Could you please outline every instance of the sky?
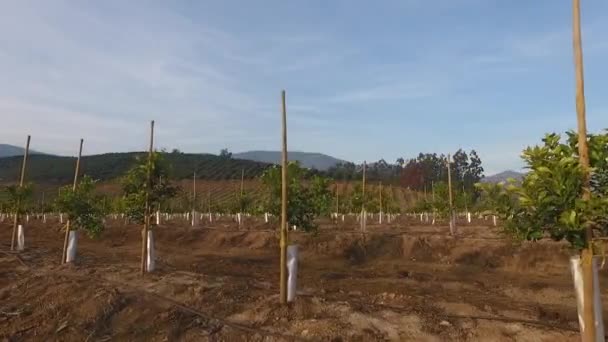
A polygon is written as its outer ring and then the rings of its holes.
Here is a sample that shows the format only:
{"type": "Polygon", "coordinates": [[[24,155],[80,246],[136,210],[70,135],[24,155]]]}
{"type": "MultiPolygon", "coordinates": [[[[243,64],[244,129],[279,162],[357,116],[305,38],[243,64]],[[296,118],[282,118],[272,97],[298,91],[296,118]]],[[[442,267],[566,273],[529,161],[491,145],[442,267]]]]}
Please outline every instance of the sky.
{"type": "MultiPolygon", "coordinates": [[[[81,137],[85,139],[84,154],[147,149],[150,119],[156,121],[155,147],[195,153],[217,153],[225,147],[234,152],[281,149],[281,89],[287,91],[288,143],[290,150],[320,152],[356,162],[415,157],[420,152],[452,153],[459,148],[478,151],[488,174],[522,167],[520,152],[527,146],[537,144],[545,133],[576,129],[570,0],[410,0],[206,1],[47,1],[7,0],[0,3],[0,142],[23,146],[27,133],[32,135],[31,149],[65,155],[75,155],[81,137]]],[[[588,130],[596,133],[608,127],[608,62],[608,3],[604,0],[581,0],[588,130]]]]}

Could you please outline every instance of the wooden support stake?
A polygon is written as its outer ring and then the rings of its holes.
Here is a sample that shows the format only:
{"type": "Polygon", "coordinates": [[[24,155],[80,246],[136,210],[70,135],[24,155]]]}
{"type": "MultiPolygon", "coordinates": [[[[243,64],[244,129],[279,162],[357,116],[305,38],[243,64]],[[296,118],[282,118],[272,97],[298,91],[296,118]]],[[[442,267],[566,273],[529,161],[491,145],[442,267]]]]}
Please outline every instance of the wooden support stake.
{"type": "Polygon", "coordinates": [[[141,261],[141,273],[143,277],[147,269],[147,246],[148,234],[150,222],[150,213],[149,196],[151,189],[151,174],[153,153],[154,125],[154,120],[152,120],[150,126],[150,141],[148,159],[147,169],[146,190],[145,196],[144,227],[142,231],[142,238],[141,261]]]}
{"type": "Polygon", "coordinates": [[[449,217],[450,231],[451,235],[455,235],[456,231],[454,216],[453,203],[452,183],[451,180],[451,157],[449,153],[446,161],[447,165],[448,177],[448,183],[449,205],[449,217]]]}
{"type": "MultiPolygon", "coordinates": [[[[16,204],[14,221],[12,233],[11,246],[11,251],[14,250],[16,238],[17,231],[17,227],[20,221],[20,215],[21,203],[19,198],[16,204]]],[[[19,185],[20,191],[23,186],[25,174],[27,159],[29,153],[29,149],[31,137],[29,134],[27,137],[26,145],[22,162],[19,185]]]]}
{"type": "MultiPolygon", "coordinates": [[[[79,149],[78,156],[76,162],[73,183],[72,191],[76,191],[80,166],[80,164],[82,153],[83,143],[83,139],[80,139],[79,149]]],[[[68,216],[65,228],[64,244],[63,245],[62,260],[61,262],[62,264],[67,262],[67,250],[69,237],[70,227],[70,220],[68,216]]]]}
{"type": "Polygon", "coordinates": [[[194,171],[193,176],[193,188],[192,207],[192,226],[195,226],[197,218],[196,220],[196,171],[194,171]]]}
{"type": "Polygon", "coordinates": [[[287,276],[286,253],[288,241],[287,228],[287,217],[288,181],[288,172],[287,137],[286,112],[286,95],[284,89],[281,94],[282,100],[282,187],[281,216],[280,239],[280,304],[287,304],[287,276]]]}
{"type": "Polygon", "coordinates": [[[339,206],[339,186],[338,182],[336,182],[335,189],[335,206],[336,204],[335,211],[335,220],[336,224],[338,222],[339,206]]]}
{"type": "MultiPolygon", "coordinates": [[[[581,29],[580,20],[580,0],[573,0],[573,43],[576,86],[576,103],[578,134],[578,150],[583,176],[583,190],[582,199],[587,202],[591,197],[590,186],[590,174],[589,169],[590,165],[587,138],[586,115],[584,88],[584,77],[581,29]]],[[[584,284],[584,297],[583,295],[584,307],[583,313],[584,325],[582,335],[582,341],[596,342],[596,336],[594,292],[593,256],[592,245],[593,234],[591,225],[585,226],[586,248],[581,252],[582,269],[584,284]]]]}
{"type": "Polygon", "coordinates": [[[465,215],[468,215],[468,210],[467,195],[464,182],[464,178],[463,180],[463,186],[462,184],[463,190],[464,203],[465,209],[465,215]]]}
{"type": "Polygon", "coordinates": [[[379,182],[379,224],[382,224],[383,204],[382,201],[382,182],[379,182]]]}
{"type": "Polygon", "coordinates": [[[241,177],[240,190],[239,207],[241,218],[241,220],[239,220],[239,227],[241,224],[242,219],[243,221],[243,210],[244,210],[243,206],[244,186],[244,169],[242,169],[241,177]]]}
{"type": "Polygon", "coordinates": [[[361,221],[361,231],[365,233],[366,227],[366,215],[365,200],[365,196],[366,176],[366,162],[365,160],[363,164],[362,179],[362,200],[361,221]]]}

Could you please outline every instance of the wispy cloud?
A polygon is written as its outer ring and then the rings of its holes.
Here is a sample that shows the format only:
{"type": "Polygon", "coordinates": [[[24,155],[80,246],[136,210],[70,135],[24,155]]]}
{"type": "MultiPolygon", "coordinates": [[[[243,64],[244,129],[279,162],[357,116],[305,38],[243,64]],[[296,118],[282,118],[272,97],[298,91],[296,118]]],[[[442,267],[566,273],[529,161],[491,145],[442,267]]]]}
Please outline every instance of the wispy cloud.
{"type": "MultiPolygon", "coordinates": [[[[548,127],[559,127],[551,113],[575,108],[562,94],[570,93],[571,61],[571,41],[568,25],[540,19],[518,28],[514,23],[523,21],[519,6],[480,0],[393,1],[372,5],[366,2],[287,3],[276,0],[262,10],[254,3],[208,2],[191,3],[122,1],[78,2],[60,0],[51,2],[11,1],[0,4],[3,15],[0,25],[0,111],[8,117],[0,128],[3,142],[21,144],[25,135],[31,133],[38,150],[71,154],[81,134],[86,140],[88,153],[145,148],[148,120],[157,119],[158,146],[194,152],[217,151],[224,146],[237,150],[279,148],[280,89],[288,90],[289,144],[295,149],[334,153],[350,160],[393,158],[435,148],[451,150],[450,145],[482,146],[491,163],[503,167],[493,149],[518,156],[516,148],[496,137],[517,135],[519,128],[508,121],[531,127],[518,140],[531,139],[548,127]],[[475,15],[493,20],[472,20],[475,15]],[[538,120],[529,120],[533,112],[538,120]]],[[[585,28],[585,50],[590,69],[588,98],[591,124],[600,123],[592,113],[607,106],[597,85],[608,76],[602,61],[608,52],[603,38],[607,28],[595,13],[585,28]]],[[[536,10],[559,11],[552,6],[537,4],[536,10]]]]}

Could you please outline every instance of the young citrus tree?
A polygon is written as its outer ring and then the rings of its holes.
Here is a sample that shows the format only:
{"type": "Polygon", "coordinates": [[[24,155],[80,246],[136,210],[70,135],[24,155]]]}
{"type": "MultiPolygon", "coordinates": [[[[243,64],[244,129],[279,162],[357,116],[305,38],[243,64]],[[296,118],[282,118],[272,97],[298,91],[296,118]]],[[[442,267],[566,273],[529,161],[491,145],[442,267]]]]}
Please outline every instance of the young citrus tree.
{"type": "Polygon", "coordinates": [[[253,208],[253,203],[254,205],[253,199],[249,193],[248,192],[244,192],[238,194],[231,204],[231,211],[234,213],[245,213],[250,212],[253,208]]]}
{"type": "Polygon", "coordinates": [[[330,179],[318,175],[314,175],[309,182],[309,192],[312,199],[313,204],[315,212],[320,216],[328,216],[330,213],[332,208],[333,198],[330,188],[330,179]]]}
{"type": "Polygon", "coordinates": [[[5,187],[7,198],[5,203],[7,211],[16,214],[20,215],[24,214],[31,203],[33,192],[33,187],[31,183],[27,183],[22,186],[16,185],[9,185],[5,187]]]}
{"type": "Polygon", "coordinates": [[[583,175],[578,156],[578,140],[575,132],[567,132],[567,139],[563,142],[559,134],[546,134],[541,146],[529,147],[523,151],[522,157],[529,171],[520,185],[513,183],[493,185],[485,184],[479,185],[490,209],[498,213],[505,222],[505,228],[517,238],[529,240],[538,240],[547,235],[556,240],[566,239],[574,248],[579,249],[586,247],[585,234],[585,227],[590,227],[602,236],[608,232],[608,199],[605,195],[608,191],[608,183],[606,174],[608,170],[608,133],[588,135],[591,172],[591,197],[588,201],[582,200],[583,182],[583,175]]]}
{"type": "Polygon", "coordinates": [[[434,200],[432,197],[428,200],[431,205],[432,211],[435,212],[435,215],[442,218],[448,218],[450,209],[449,204],[449,191],[447,182],[441,181],[434,184],[434,200]]]}
{"type": "Polygon", "coordinates": [[[148,163],[147,156],[143,157],[138,157],[135,164],[122,179],[123,197],[123,207],[129,220],[135,223],[144,224],[145,200],[147,194],[150,208],[156,208],[160,205],[177,194],[178,188],[170,184],[169,177],[169,168],[161,153],[157,152],[153,152],[151,158],[151,182],[149,190],[146,185],[147,181],[148,163]]]}
{"type": "MultiPolygon", "coordinates": [[[[313,220],[324,212],[329,212],[329,206],[331,202],[331,193],[329,189],[329,182],[318,176],[312,178],[312,181],[305,185],[305,179],[307,176],[307,170],[300,167],[297,162],[290,162],[288,165],[288,201],[287,220],[290,225],[294,225],[303,230],[309,232],[316,231],[317,226],[313,220]]],[[[266,170],[261,177],[262,181],[266,188],[267,193],[266,204],[266,211],[278,217],[281,215],[281,168],[277,165],[266,170]]]]}
{"type": "Polygon", "coordinates": [[[105,200],[103,196],[95,192],[95,181],[88,176],[84,176],[81,181],[77,184],[75,191],[71,185],[60,188],[59,193],[55,200],[54,204],[57,211],[66,214],[71,224],[71,229],[80,229],[85,231],[90,236],[96,238],[103,232],[104,228],[103,219],[106,213],[105,200]]]}

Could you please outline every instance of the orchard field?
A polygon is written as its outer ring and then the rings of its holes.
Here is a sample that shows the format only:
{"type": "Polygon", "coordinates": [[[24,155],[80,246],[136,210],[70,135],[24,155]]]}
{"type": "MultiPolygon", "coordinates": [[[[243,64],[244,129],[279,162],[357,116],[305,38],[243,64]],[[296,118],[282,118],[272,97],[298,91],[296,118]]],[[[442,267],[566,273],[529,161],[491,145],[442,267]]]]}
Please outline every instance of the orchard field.
{"type": "MultiPolygon", "coordinates": [[[[290,231],[290,241],[300,247],[297,298],[286,306],[279,305],[279,261],[276,217],[265,223],[261,217],[246,217],[240,229],[231,216],[220,217],[212,223],[204,219],[194,228],[185,219],[177,218],[155,227],[156,270],[143,276],[139,274],[141,242],[141,226],[108,219],[105,230],[97,240],[83,234],[79,241],[77,262],[60,265],[64,229],[56,217],[48,217],[46,224],[32,218],[25,228],[26,246],[23,252],[10,252],[11,222],[0,223],[0,338],[9,341],[241,341],[524,341],[576,341],[580,339],[575,300],[568,258],[571,253],[568,244],[550,241],[514,243],[488,220],[476,219],[470,224],[460,217],[458,236],[451,236],[446,222],[431,225],[404,214],[389,223],[378,224],[377,216],[368,220],[366,232],[362,233],[354,216],[346,216],[345,222],[320,219],[317,234],[290,231]]],[[[601,282],[606,281],[606,272],[600,271],[601,282]]]]}

